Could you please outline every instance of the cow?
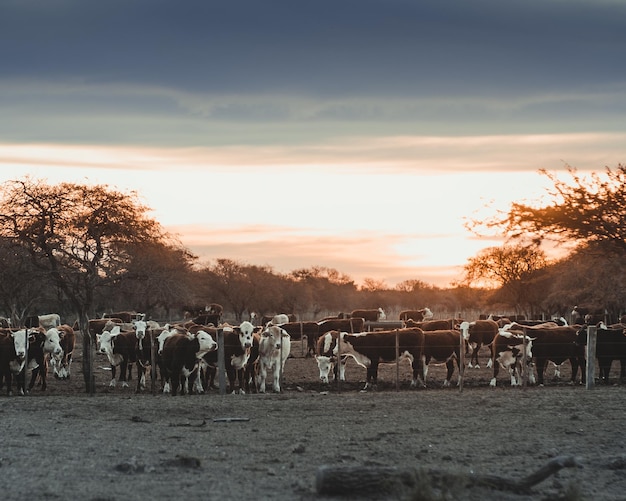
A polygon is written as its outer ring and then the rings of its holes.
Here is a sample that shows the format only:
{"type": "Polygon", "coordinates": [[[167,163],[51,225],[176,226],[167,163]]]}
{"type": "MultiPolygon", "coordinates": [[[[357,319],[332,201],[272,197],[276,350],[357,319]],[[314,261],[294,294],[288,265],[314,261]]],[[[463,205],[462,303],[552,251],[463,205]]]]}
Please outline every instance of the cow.
{"type": "Polygon", "coordinates": [[[66,379],[70,379],[71,373],[71,368],[73,353],[75,346],[76,338],[74,330],[71,326],[64,324],[55,329],[59,334],[62,351],[61,357],[53,355],[51,358],[51,365],[52,365],[55,378],[63,380],[66,379]]]}
{"type": "MultiPolygon", "coordinates": [[[[236,393],[235,383],[239,384],[239,393],[244,394],[245,390],[244,375],[253,342],[253,335],[255,328],[250,321],[243,321],[237,328],[227,328],[223,329],[223,340],[225,369],[228,380],[230,393],[236,393]]],[[[207,366],[206,368],[205,386],[212,387],[214,383],[215,370],[217,366],[217,352],[211,352],[202,357],[207,366]]]]}
{"type": "Polygon", "coordinates": [[[571,376],[570,380],[572,384],[576,383],[579,368],[581,373],[581,382],[585,384],[585,359],[584,348],[576,344],[578,328],[573,326],[559,326],[553,322],[546,322],[533,326],[522,326],[515,323],[507,325],[502,329],[521,331],[533,338],[532,354],[537,374],[537,385],[544,386],[545,370],[548,362],[552,362],[557,368],[557,374],[560,374],[560,365],[569,360],[571,367],[571,376]]]}
{"type": "Polygon", "coordinates": [[[386,319],[386,315],[383,309],[380,307],[377,309],[357,309],[352,311],[349,315],[350,318],[362,318],[366,321],[374,322],[378,322],[382,321],[386,319]]]}
{"type": "Polygon", "coordinates": [[[290,322],[279,325],[286,331],[290,334],[291,340],[301,340],[303,336],[309,339],[318,337],[319,329],[318,323],[313,321],[306,322],[290,322]]]}
{"type": "Polygon", "coordinates": [[[40,327],[46,330],[61,325],[61,320],[59,314],[46,314],[42,315],[29,316],[24,319],[24,326],[28,328],[35,328],[40,327]]]}
{"type": "Polygon", "coordinates": [[[192,319],[193,323],[201,325],[211,325],[216,327],[220,324],[221,314],[211,313],[204,313],[192,319]]]}
{"type": "Polygon", "coordinates": [[[265,393],[266,389],[266,380],[268,370],[273,370],[273,391],[279,393],[281,390],[280,382],[286,361],[290,354],[291,343],[289,334],[279,326],[275,325],[271,325],[262,331],[259,342],[259,356],[258,360],[259,366],[259,393],[265,393]]]}
{"type": "Polygon", "coordinates": [[[409,319],[403,322],[403,326],[408,328],[413,327],[417,327],[425,331],[444,330],[454,329],[457,323],[455,319],[430,320],[424,321],[416,321],[409,319]]]}
{"type": "Polygon", "coordinates": [[[433,317],[433,312],[427,307],[417,310],[404,310],[400,312],[399,316],[399,320],[403,321],[412,320],[416,322],[419,322],[432,319],[433,317]]]}
{"type": "Polygon", "coordinates": [[[106,355],[111,367],[112,377],[108,387],[116,387],[116,367],[120,367],[119,380],[123,388],[128,387],[128,382],[127,375],[129,367],[133,364],[137,364],[138,372],[136,392],[138,392],[145,387],[145,380],[142,376],[143,370],[142,365],[149,356],[144,355],[145,351],[150,349],[150,342],[143,343],[142,349],[140,350],[136,332],[131,330],[122,332],[119,325],[115,325],[110,331],[104,330],[101,334],[97,335],[96,339],[98,346],[98,352],[106,355]]]}
{"type": "Polygon", "coordinates": [[[7,385],[7,395],[13,395],[13,390],[12,386],[14,375],[21,395],[25,394],[25,378],[20,378],[20,374],[24,369],[27,351],[26,345],[27,341],[27,329],[20,329],[20,330],[0,335],[0,389],[5,381],[7,385]]]}
{"type": "MultiPolygon", "coordinates": [[[[599,375],[600,382],[604,384],[609,384],[609,376],[611,367],[613,360],[620,360],[620,381],[626,381],[626,331],[623,327],[613,328],[608,328],[601,322],[596,331],[597,335],[596,340],[596,348],[595,357],[598,361],[599,375]]],[[[588,335],[588,326],[585,325],[578,330],[577,335],[576,343],[581,346],[586,346],[588,335]]]]}
{"type": "Polygon", "coordinates": [[[134,312],[136,311],[122,311],[120,312],[106,313],[102,315],[102,319],[111,318],[117,318],[126,323],[131,323],[136,320],[145,320],[145,314],[134,312]]]}
{"type": "Polygon", "coordinates": [[[458,382],[459,384],[462,372],[460,364],[461,332],[453,329],[444,330],[424,331],[424,345],[422,359],[423,376],[422,381],[425,386],[429,363],[433,360],[440,363],[445,363],[447,370],[446,378],[443,384],[444,387],[448,387],[454,371],[454,362],[455,358],[458,372],[458,382]]]}
{"type": "MultiPolygon", "coordinates": [[[[532,358],[533,340],[527,336],[523,332],[513,331],[508,331],[500,328],[491,344],[491,353],[493,369],[493,377],[490,382],[490,386],[495,387],[497,383],[497,378],[500,366],[508,370],[511,380],[511,386],[516,386],[521,385],[522,363],[525,356],[528,365],[532,358]]],[[[531,382],[533,382],[532,372],[531,374],[531,382]]]]}
{"type": "Polygon", "coordinates": [[[574,306],[574,307],[571,313],[572,319],[572,323],[581,325],[583,324],[590,325],[595,325],[602,321],[606,321],[606,317],[607,313],[605,309],[601,307],[586,307],[574,306]]]}
{"type": "Polygon", "coordinates": [[[335,378],[339,377],[339,381],[345,381],[345,367],[348,357],[347,355],[342,355],[339,365],[335,362],[337,358],[333,351],[341,331],[328,331],[318,338],[315,358],[317,363],[321,382],[327,384],[329,383],[329,375],[332,369],[335,378]]]}
{"type": "Polygon", "coordinates": [[[181,387],[181,394],[186,394],[185,384],[181,385],[181,376],[187,379],[197,371],[201,359],[208,353],[217,350],[217,343],[209,333],[200,330],[196,335],[192,337],[186,334],[181,334],[177,333],[170,336],[165,339],[161,355],[162,359],[162,372],[165,383],[163,392],[167,393],[171,391],[171,395],[176,397],[179,387],[181,387]]]}
{"type": "Polygon", "coordinates": [[[34,336],[33,340],[29,340],[29,348],[28,352],[29,366],[32,370],[28,391],[32,390],[38,377],[41,382],[41,390],[45,391],[47,387],[47,375],[50,357],[54,357],[59,358],[63,356],[63,350],[60,343],[61,339],[59,331],[55,328],[51,328],[46,332],[41,327],[37,329],[31,329],[30,331],[34,336]]]}
{"type": "Polygon", "coordinates": [[[335,319],[325,320],[317,322],[318,326],[318,331],[317,335],[307,339],[307,348],[308,346],[307,356],[318,353],[316,351],[318,338],[327,332],[335,330],[351,333],[363,332],[365,328],[365,320],[362,318],[347,318],[345,319],[335,319]]]}
{"type": "MultiPolygon", "coordinates": [[[[464,332],[464,339],[467,349],[471,348],[470,359],[468,363],[468,368],[480,368],[478,357],[479,352],[482,346],[489,346],[498,332],[499,327],[497,322],[490,319],[478,320],[471,322],[463,322],[460,327],[464,332]]],[[[491,367],[492,360],[490,357],[487,363],[487,367],[491,367]]]]}
{"type": "Polygon", "coordinates": [[[282,314],[263,315],[260,322],[262,326],[267,326],[271,324],[278,325],[289,322],[297,322],[297,317],[293,314],[282,314]]]}
{"type": "Polygon", "coordinates": [[[411,387],[416,387],[420,379],[420,373],[422,369],[422,358],[424,351],[424,332],[418,328],[412,328],[389,331],[380,331],[351,334],[344,332],[340,333],[338,346],[334,348],[334,354],[348,355],[353,357],[358,364],[367,369],[367,378],[364,390],[377,387],[378,365],[382,363],[396,362],[396,334],[398,338],[398,356],[400,360],[405,358],[411,361],[413,374],[411,387]]]}

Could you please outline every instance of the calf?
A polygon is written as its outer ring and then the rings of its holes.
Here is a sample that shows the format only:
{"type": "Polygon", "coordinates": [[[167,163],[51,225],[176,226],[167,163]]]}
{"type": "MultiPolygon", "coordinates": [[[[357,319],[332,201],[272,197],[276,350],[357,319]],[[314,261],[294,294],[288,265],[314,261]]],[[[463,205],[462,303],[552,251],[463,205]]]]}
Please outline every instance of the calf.
{"type": "Polygon", "coordinates": [[[186,393],[185,385],[181,385],[181,377],[188,378],[198,370],[199,362],[207,353],[217,350],[217,342],[207,333],[203,331],[199,331],[193,338],[186,334],[181,334],[177,333],[170,336],[165,339],[162,352],[162,369],[165,382],[164,393],[170,392],[170,382],[171,384],[171,393],[174,397],[181,386],[181,394],[186,393]]]}
{"type": "Polygon", "coordinates": [[[335,355],[339,352],[343,355],[352,356],[357,363],[367,369],[367,380],[364,389],[368,389],[371,386],[375,387],[377,383],[378,369],[379,362],[387,363],[396,361],[396,333],[398,337],[398,359],[407,359],[411,362],[413,373],[411,387],[417,386],[420,377],[422,358],[424,351],[424,332],[418,328],[410,328],[391,331],[380,331],[352,334],[341,332],[339,344],[334,351],[335,355]]]}
{"type": "MultiPolygon", "coordinates": [[[[604,384],[609,384],[609,376],[612,363],[615,359],[620,361],[620,381],[626,381],[626,330],[622,328],[607,328],[602,322],[597,329],[596,346],[596,351],[595,356],[598,362],[600,381],[604,384]]],[[[588,328],[586,325],[579,329],[576,335],[576,344],[583,347],[587,345],[588,328]]]]}
{"type": "Polygon", "coordinates": [[[320,336],[318,340],[315,358],[318,366],[319,376],[322,383],[328,384],[330,373],[332,369],[335,378],[339,377],[339,381],[345,381],[345,367],[348,356],[342,355],[338,365],[334,351],[340,331],[330,331],[320,336]]]}
{"type": "Polygon", "coordinates": [[[50,356],[59,358],[63,356],[63,350],[60,343],[61,339],[57,328],[52,328],[45,332],[40,328],[38,329],[31,329],[35,337],[29,343],[28,357],[29,359],[29,366],[32,370],[31,379],[28,388],[29,392],[33,388],[38,377],[41,382],[41,390],[45,391],[47,387],[47,375],[50,356]]]}
{"type": "Polygon", "coordinates": [[[532,339],[520,332],[512,331],[507,331],[501,328],[491,344],[493,372],[493,377],[489,385],[495,387],[500,366],[508,370],[511,380],[511,386],[521,385],[522,363],[524,356],[526,357],[526,363],[529,364],[532,357],[532,339]]]}
{"type": "Polygon", "coordinates": [[[433,360],[437,362],[444,362],[447,369],[447,374],[443,386],[446,387],[450,386],[450,381],[454,371],[454,362],[455,358],[458,371],[458,383],[460,383],[461,372],[460,361],[461,332],[453,329],[446,330],[424,331],[424,346],[422,358],[423,370],[423,382],[425,386],[429,363],[433,360]]]}
{"type": "Polygon", "coordinates": [[[279,326],[275,325],[269,325],[261,334],[259,342],[259,392],[265,393],[266,389],[267,370],[273,370],[273,391],[279,393],[281,390],[280,382],[286,361],[290,354],[291,343],[289,334],[279,326]]]}

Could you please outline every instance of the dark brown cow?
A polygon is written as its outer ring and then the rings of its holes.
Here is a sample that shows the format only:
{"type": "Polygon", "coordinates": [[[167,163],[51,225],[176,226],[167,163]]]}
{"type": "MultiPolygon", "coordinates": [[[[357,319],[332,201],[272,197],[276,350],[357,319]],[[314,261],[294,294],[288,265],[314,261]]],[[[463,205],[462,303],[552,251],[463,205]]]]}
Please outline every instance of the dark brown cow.
{"type": "Polygon", "coordinates": [[[420,373],[422,369],[422,358],[424,351],[424,332],[420,328],[401,329],[390,331],[379,331],[356,334],[349,334],[342,332],[340,336],[340,354],[352,356],[357,363],[367,369],[367,381],[364,389],[377,385],[378,365],[382,363],[396,362],[396,334],[398,338],[398,351],[400,359],[406,358],[411,361],[412,369],[412,387],[416,387],[421,378],[420,373]]]}
{"type": "Polygon", "coordinates": [[[605,320],[606,323],[606,312],[605,308],[599,307],[588,307],[574,306],[574,307],[571,313],[572,317],[572,324],[581,324],[594,325],[605,320]]]}
{"type": "MultiPolygon", "coordinates": [[[[620,364],[620,382],[626,381],[626,331],[621,325],[616,328],[607,328],[602,324],[597,328],[596,347],[595,357],[598,361],[599,377],[601,382],[605,384],[609,384],[609,376],[611,367],[613,360],[619,360],[620,364]]],[[[583,347],[587,345],[588,330],[588,326],[584,325],[577,333],[577,344],[583,347]]]]}
{"type": "Polygon", "coordinates": [[[439,320],[434,320],[424,321],[418,322],[410,319],[403,322],[405,327],[418,327],[425,331],[444,330],[454,329],[457,322],[453,319],[439,320]]]}
{"type": "MultiPolygon", "coordinates": [[[[584,348],[576,344],[578,328],[574,326],[558,326],[553,323],[546,323],[543,325],[522,327],[523,331],[533,340],[532,351],[533,359],[537,373],[537,383],[543,386],[546,366],[549,361],[553,363],[558,367],[568,359],[571,365],[571,383],[576,383],[579,369],[581,373],[581,382],[585,384],[585,370],[586,366],[584,348]]],[[[519,331],[520,327],[512,327],[519,331]]]]}
{"type": "Polygon", "coordinates": [[[349,315],[350,318],[363,318],[365,321],[376,322],[382,321],[386,319],[386,315],[383,309],[379,307],[378,309],[356,309],[352,311],[349,315]]]}
{"type": "Polygon", "coordinates": [[[432,311],[427,307],[422,309],[416,310],[407,310],[401,311],[398,318],[402,321],[412,320],[416,322],[420,322],[426,320],[432,319],[433,315],[432,311]]]}
{"type": "Polygon", "coordinates": [[[201,331],[192,337],[186,334],[173,334],[165,339],[161,356],[161,364],[162,374],[164,381],[164,393],[170,393],[176,397],[179,387],[181,388],[181,394],[189,393],[185,383],[181,385],[181,378],[185,378],[187,384],[189,377],[197,375],[200,360],[208,353],[217,350],[217,343],[207,332],[201,331]]]}
{"type": "Polygon", "coordinates": [[[444,330],[424,331],[423,374],[423,381],[425,385],[429,363],[433,360],[440,363],[445,363],[447,370],[446,378],[443,384],[444,387],[450,386],[450,381],[454,371],[454,361],[456,358],[456,363],[459,374],[459,382],[461,377],[460,358],[461,332],[453,329],[444,330]]]}
{"type": "MultiPolygon", "coordinates": [[[[485,320],[478,320],[471,322],[465,322],[461,324],[461,330],[465,329],[464,334],[464,339],[466,343],[466,348],[471,350],[470,359],[468,364],[468,368],[480,368],[478,357],[479,352],[482,346],[489,346],[498,332],[499,326],[497,322],[490,319],[485,320]]],[[[487,367],[491,367],[491,356],[487,362],[487,367]]]]}
{"type": "Polygon", "coordinates": [[[311,321],[306,322],[291,322],[285,323],[280,325],[284,330],[288,332],[292,340],[299,340],[303,337],[312,338],[318,337],[319,330],[319,326],[317,322],[311,321]]]}
{"type": "Polygon", "coordinates": [[[21,329],[15,332],[10,331],[0,334],[0,389],[5,381],[7,385],[7,394],[12,396],[13,392],[12,384],[15,376],[20,394],[25,394],[25,377],[20,377],[25,374],[25,361],[27,353],[26,343],[27,329],[21,329]]]}

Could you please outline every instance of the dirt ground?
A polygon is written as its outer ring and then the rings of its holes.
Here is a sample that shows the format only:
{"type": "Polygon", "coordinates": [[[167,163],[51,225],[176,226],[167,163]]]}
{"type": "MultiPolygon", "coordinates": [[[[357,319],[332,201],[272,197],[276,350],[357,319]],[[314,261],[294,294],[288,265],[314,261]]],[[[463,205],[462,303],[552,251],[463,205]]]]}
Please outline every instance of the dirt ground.
{"type": "MultiPolygon", "coordinates": [[[[382,366],[377,391],[361,392],[366,370],[349,361],[346,382],[339,387],[319,383],[315,359],[305,358],[299,342],[294,342],[284,375],[284,388],[281,394],[220,395],[216,389],[201,395],[176,396],[134,392],[134,387],[109,389],[110,372],[104,357],[96,355],[96,395],[86,395],[82,376],[80,346],[75,354],[71,381],[50,380],[45,394],[36,386],[28,397],[0,396],[0,499],[71,499],[100,501],[158,499],[265,499],[269,500],[408,499],[613,500],[626,499],[626,460],[624,422],[626,415],[626,385],[597,386],[592,390],[549,379],[545,387],[513,388],[502,370],[496,388],[489,387],[490,369],[467,369],[463,390],[442,387],[444,366],[430,367],[426,389],[409,389],[410,373],[407,362],[400,364],[399,391],[396,391],[396,366],[382,366]],[[352,496],[319,494],[315,483],[321,467],[331,471],[354,467],[374,478],[385,467],[418,469],[427,481],[432,470],[466,479],[474,475],[496,475],[514,481],[531,474],[556,456],[574,456],[581,466],[563,469],[533,487],[529,495],[469,486],[462,481],[451,481],[429,490],[423,485],[399,491],[354,490],[352,496]]],[[[569,376],[566,363],[561,375],[565,381],[569,376]]]]}

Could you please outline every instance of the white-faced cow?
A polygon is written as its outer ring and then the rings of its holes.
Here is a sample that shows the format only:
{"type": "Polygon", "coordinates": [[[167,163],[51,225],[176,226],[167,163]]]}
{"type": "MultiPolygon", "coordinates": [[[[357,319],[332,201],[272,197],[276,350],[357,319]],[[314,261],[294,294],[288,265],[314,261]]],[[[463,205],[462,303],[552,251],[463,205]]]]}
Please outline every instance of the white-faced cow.
{"type": "MultiPolygon", "coordinates": [[[[512,331],[506,331],[501,328],[491,344],[493,372],[493,377],[490,382],[490,386],[496,386],[497,378],[500,366],[509,372],[511,380],[511,386],[517,386],[522,384],[522,363],[524,356],[528,365],[532,358],[532,351],[533,343],[532,339],[520,332],[512,331]]],[[[532,371],[530,374],[530,381],[533,382],[532,371]]]]}
{"type": "Polygon", "coordinates": [[[412,320],[416,322],[420,322],[432,319],[434,315],[432,311],[427,307],[417,310],[405,310],[401,311],[398,318],[402,321],[412,320]]]}
{"type": "Polygon", "coordinates": [[[20,330],[0,335],[0,389],[5,381],[7,385],[7,394],[12,396],[13,392],[12,385],[14,376],[18,382],[18,387],[21,394],[25,394],[25,382],[23,378],[18,377],[24,369],[27,351],[26,344],[27,329],[20,329],[20,330]]]}
{"type": "Polygon", "coordinates": [[[176,395],[180,387],[182,395],[188,392],[185,384],[181,384],[181,378],[185,378],[186,383],[198,371],[200,360],[208,353],[217,350],[217,343],[209,333],[200,331],[192,337],[186,334],[173,334],[165,339],[163,349],[161,354],[162,360],[162,371],[165,382],[164,389],[164,393],[170,392],[174,396],[176,395]]]}
{"type": "Polygon", "coordinates": [[[342,355],[338,365],[337,362],[337,357],[334,353],[337,340],[340,334],[340,331],[331,331],[324,334],[318,338],[315,358],[317,363],[321,382],[327,384],[329,383],[329,376],[332,370],[334,378],[338,377],[340,381],[345,381],[345,366],[349,355],[342,355]]]}
{"type": "Polygon", "coordinates": [[[335,319],[324,320],[317,322],[318,330],[317,335],[307,339],[307,343],[308,351],[307,356],[317,353],[316,351],[318,338],[327,332],[334,331],[338,331],[350,333],[359,333],[365,331],[365,320],[361,317],[357,318],[335,319]]]}
{"type": "MultiPolygon", "coordinates": [[[[480,368],[478,355],[482,346],[489,346],[497,334],[499,327],[497,322],[490,319],[478,320],[471,322],[465,322],[461,323],[461,329],[464,333],[464,338],[467,350],[471,350],[468,368],[480,368]]],[[[492,361],[490,356],[486,367],[491,367],[492,361]]]]}
{"type": "Polygon", "coordinates": [[[281,378],[287,358],[290,356],[291,343],[289,334],[279,326],[275,325],[269,325],[261,334],[259,342],[259,392],[265,393],[266,389],[266,381],[268,369],[273,371],[273,392],[281,392],[281,378]]]}
{"type": "Polygon", "coordinates": [[[73,353],[75,346],[76,338],[74,330],[71,326],[64,324],[55,329],[60,337],[60,345],[62,349],[62,353],[60,357],[55,355],[51,355],[51,364],[53,368],[54,377],[62,380],[66,379],[70,379],[71,373],[71,368],[73,353]]]}
{"type": "MultiPolygon", "coordinates": [[[[243,394],[246,392],[245,375],[245,368],[248,362],[253,341],[253,335],[255,328],[251,322],[247,321],[243,321],[239,326],[223,328],[223,341],[225,369],[229,384],[229,393],[236,393],[236,383],[238,383],[239,389],[239,393],[243,394]]],[[[209,352],[203,358],[203,368],[205,373],[204,382],[205,387],[214,387],[214,382],[218,361],[218,352],[209,352]]]]}
{"type": "Polygon", "coordinates": [[[350,318],[362,318],[366,321],[374,322],[378,322],[382,321],[386,319],[386,315],[382,307],[377,308],[379,309],[356,309],[352,311],[349,315],[350,318]]]}
{"type": "Polygon", "coordinates": [[[422,358],[424,350],[424,332],[418,328],[412,328],[389,331],[380,331],[350,334],[341,331],[340,342],[334,351],[335,355],[339,354],[352,356],[357,363],[367,369],[367,378],[364,390],[377,385],[378,367],[380,363],[389,363],[401,359],[408,359],[412,367],[412,387],[417,386],[422,368],[422,358]],[[397,337],[398,355],[396,355],[396,335],[397,337]]]}
{"type": "Polygon", "coordinates": [[[49,361],[50,359],[54,360],[63,357],[63,349],[61,345],[61,337],[57,328],[51,328],[46,332],[41,328],[37,329],[31,329],[35,336],[29,344],[28,356],[29,360],[29,366],[32,370],[31,378],[28,389],[32,390],[38,377],[41,382],[41,390],[45,391],[47,387],[47,376],[49,361]]]}

